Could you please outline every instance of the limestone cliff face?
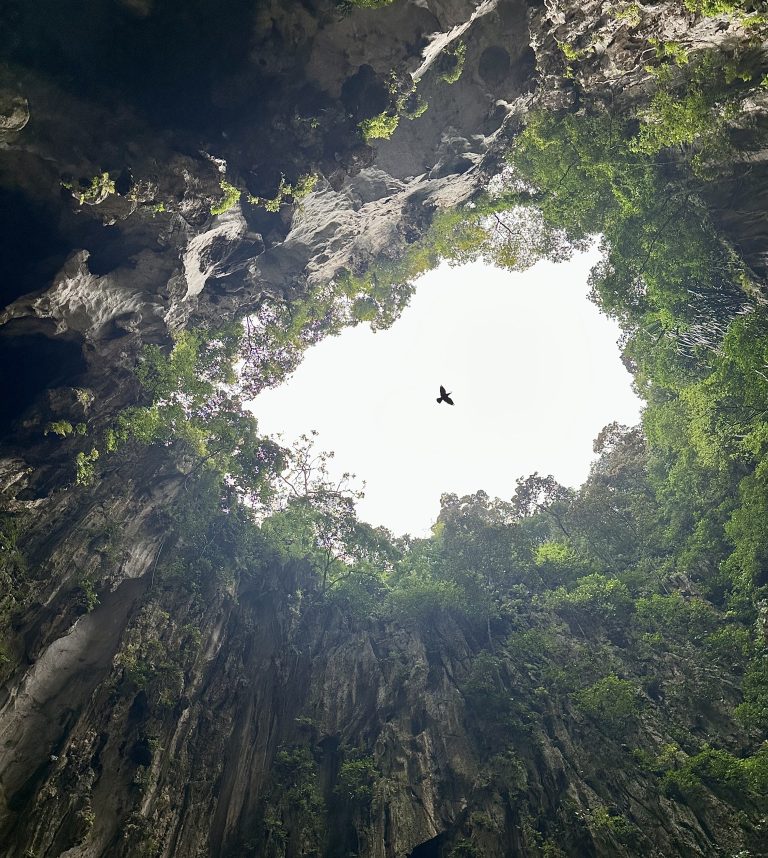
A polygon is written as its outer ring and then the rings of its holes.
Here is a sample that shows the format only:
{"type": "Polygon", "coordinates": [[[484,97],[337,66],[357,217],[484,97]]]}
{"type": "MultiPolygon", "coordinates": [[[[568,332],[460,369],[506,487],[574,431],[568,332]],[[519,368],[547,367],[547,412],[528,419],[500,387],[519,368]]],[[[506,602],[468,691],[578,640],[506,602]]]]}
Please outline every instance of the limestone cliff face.
{"type": "MultiPolygon", "coordinates": [[[[727,805],[713,798],[697,810],[652,796],[643,782],[623,773],[626,747],[600,737],[579,714],[554,707],[521,666],[496,679],[510,693],[523,687],[532,713],[514,738],[515,758],[494,754],[498,727],[470,708],[464,690],[487,632],[438,614],[428,628],[353,622],[320,600],[306,571],[254,560],[235,579],[217,577],[217,559],[203,554],[197,583],[174,580],[171,560],[183,546],[169,513],[185,495],[185,476],[161,449],[137,458],[119,455],[93,490],[70,485],[77,438],[63,444],[42,432],[50,420],[86,421],[96,430],[139,395],[131,370],[143,343],[163,343],[187,324],[232,318],[277,295],[288,300],[345,268],[362,272],[377,254],[395,255],[420,234],[435,209],[465,200],[498,169],[501,150],[529,105],[574,106],[585,96],[634,104],[645,93],[639,32],[597,4],[528,6],[511,0],[399,0],[381,9],[344,9],[323,0],[164,4],[150,0],[124,0],[111,4],[7,3],[0,29],[0,258],[2,390],[0,487],[6,508],[22,515],[18,533],[3,544],[5,610],[12,620],[0,669],[0,854],[48,856],[356,855],[395,858],[449,855],[471,834],[487,856],[546,855],[548,841],[572,856],[764,854],[764,831],[722,839],[721,830],[740,831],[727,805]],[[384,111],[405,80],[430,106],[418,119],[404,116],[392,139],[368,145],[357,124],[384,111]],[[589,822],[595,803],[611,806],[636,822],[641,839],[629,845],[589,822]],[[377,773],[369,794],[345,793],[339,772],[359,753],[377,773]],[[321,177],[307,198],[268,210],[247,197],[271,198],[309,172],[321,177]],[[587,39],[595,50],[565,79],[559,42],[585,48],[587,39]],[[441,80],[457,43],[466,43],[465,71],[455,84],[441,80]],[[217,216],[223,180],[243,191],[237,203],[217,216]],[[642,827],[660,832],[652,845],[642,827]],[[549,818],[549,832],[532,824],[549,818]]],[[[734,166],[735,179],[708,193],[725,230],[740,242],[756,274],[765,274],[763,152],[734,166]]],[[[703,45],[741,38],[716,19],[692,20],[670,3],[640,9],[642,30],[703,45]]],[[[737,693],[726,684],[719,703],[703,676],[691,678],[678,705],[702,709],[696,735],[730,735],[725,707],[737,693]]],[[[627,675],[659,674],[669,693],[681,679],[680,667],[671,661],[626,665],[627,675]]]]}
{"type": "MultiPolygon", "coordinates": [[[[350,619],[322,599],[305,569],[261,564],[254,554],[236,585],[221,576],[221,541],[209,557],[197,555],[198,578],[173,575],[173,558],[179,549],[163,509],[175,484],[171,476],[138,506],[114,502],[105,521],[112,486],[75,520],[58,507],[67,528],[46,538],[31,524],[29,558],[57,588],[31,609],[18,633],[18,663],[2,706],[3,788],[2,855],[96,856],[299,855],[448,856],[471,836],[487,856],[546,855],[547,843],[571,856],[662,855],[764,854],[764,830],[743,831],[731,806],[713,796],[691,806],[660,797],[651,775],[637,776],[626,740],[651,750],[665,731],[658,714],[696,736],[727,738],[734,728],[728,713],[739,694],[734,674],[696,669],[672,652],[628,661],[621,646],[597,632],[579,642],[645,686],[657,702],[627,736],[612,738],[577,710],[549,698],[529,660],[510,660],[494,682],[514,709],[499,713],[495,697],[478,698],[469,691],[490,628],[456,620],[438,610],[425,620],[395,624],[350,619]],[[83,615],[83,578],[73,578],[73,569],[104,570],[120,584],[100,587],[101,603],[83,615]],[[365,791],[355,793],[343,779],[344,762],[361,759],[370,767],[365,791]],[[595,824],[600,806],[633,822],[631,839],[595,824]]],[[[563,626],[562,643],[579,641],[580,632],[563,626]]]]}

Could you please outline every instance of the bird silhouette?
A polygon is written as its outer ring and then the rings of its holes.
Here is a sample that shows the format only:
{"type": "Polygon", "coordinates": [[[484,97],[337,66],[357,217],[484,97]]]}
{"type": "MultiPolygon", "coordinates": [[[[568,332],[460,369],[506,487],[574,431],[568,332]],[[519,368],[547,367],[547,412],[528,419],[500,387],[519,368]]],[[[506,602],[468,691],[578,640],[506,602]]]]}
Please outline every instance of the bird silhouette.
{"type": "Polygon", "coordinates": [[[453,400],[449,397],[451,396],[450,392],[446,392],[445,388],[440,384],[440,397],[436,400],[438,404],[444,401],[445,402],[450,405],[454,405],[453,400]]]}

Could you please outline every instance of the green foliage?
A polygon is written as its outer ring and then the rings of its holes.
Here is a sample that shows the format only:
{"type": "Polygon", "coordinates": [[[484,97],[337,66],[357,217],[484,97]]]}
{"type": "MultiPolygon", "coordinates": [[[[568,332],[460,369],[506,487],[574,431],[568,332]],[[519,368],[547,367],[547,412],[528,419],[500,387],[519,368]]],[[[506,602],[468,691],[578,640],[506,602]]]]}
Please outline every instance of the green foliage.
{"type": "Polygon", "coordinates": [[[466,58],[466,42],[460,41],[456,46],[451,49],[444,52],[444,64],[451,67],[439,75],[440,80],[448,84],[455,84],[460,78],[464,69],[466,58]]]}
{"type": "Polygon", "coordinates": [[[744,701],[736,707],[736,716],[746,727],[765,731],[768,727],[768,654],[760,653],[748,664],[745,674],[743,687],[744,695],[744,701]]]}
{"type": "Polygon", "coordinates": [[[100,456],[98,448],[93,447],[89,453],[79,452],[76,457],[76,484],[84,486],[88,486],[92,485],[96,477],[96,463],[100,456]]]}
{"type": "MultiPolygon", "coordinates": [[[[495,754],[489,758],[486,765],[476,780],[475,786],[484,790],[493,790],[507,797],[511,805],[520,797],[526,794],[528,786],[528,774],[525,764],[517,753],[509,748],[504,751],[495,754]]],[[[474,827],[479,821],[474,814],[471,820],[474,827]]]]}
{"type": "Polygon", "coordinates": [[[285,747],[277,753],[274,763],[274,778],[281,787],[285,797],[294,809],[311,814],[316,814],[323,806],[323,800],[317,784],[317,766],[308,748],[301,746],[285,747]]]}
{"type": "Polygon", "coordinates": [[[65,420],[50,422],[46,425],[44,432],[45,435],[52,434],[56,434],[61,437],[66,437],[74,433],[74,427],[70,422],[65,420]]]}
{"type": "Polygon", "coordinates": [[[516,665],[530,669],[553,656],[562,655],[558,650],[555,638],[552,632],[539,629],[528,629],[511,632],[506,639],[504,648],[510,660],[516,665]]]}
{"type": "Polygon", "coordinates": [[[698,598],[684,599],[678,592],[668,595],[653,594],[649,597],[638,599],[635,606],[635,622],[642,629],[651,633],[659,632],[665,640],[674,638],[700,644],[714,629],[718,619],[717,614],[711,604],[698,598]]]}
{"type": "Polygon", "coordinates": [[[481,653],[472,661],[469,673],[462,686],[462,692],[474,711],[484,713],[484,717],[490,720],[506,721],[512,712],[512,697],[505,685],[502,675],[503,663],[499,658],[488,653],[481,653]]]}
{"type": "Polygon", "coordinates": [[[567,509],[567,525],[571,538],[583,556],[591,558],[593,566],[611,569],[631,586],[632,569],[648,587],[649,576],[640,572],[638,566],[642,558],[652,564],[656,557],[659,520],[655,505],[651,503],[652,492],[648,484],[648,447],[640,429],[626,427],[613,422],[604,428],[594,443],[593,450],[601,456],[591,469],[589,477],[567,509]]]}
{"type": "Polygon", "coordinates": [[[689,61],[690,55],[689,50],[680,43],[676,41],[662,41],[653,37],[649,39],[649,44],[656,47],[656,56],[661,59],[670,61],[678,66],[687,65],[689,61]]]}
{"type": "Polygon", "coordinates": [[[506,665],[503,659],[488,652],[482,652],[472,660],[469,671],[460,689],[464,697],[468,711],[472,716],[477,734],[485,740],[489,747],[493,747],[503,736],[507,742],[513,735],[527,736],[534,722],[534,715],[529,705],[512,692],[507,683],[506,665]]]}
{"type": "Polygon", "coordinates": [[[728,131],[729,125],[739,114],[745,89],[749,88],[757,61],[748,54],[728,54],[718,51],[701,52],[692,56],[680,43],[652,40],[662,65],[650,69],[656,77],[657,89],[647,109],[641,113],[642,126],[631,145],[634,151],[652,155],[665,148],[677,146],[692,146],[695,153],[691,163],[696,170],[701,170],[705,164],[719,161],[731,151],[728,131]]]}
{"type": "Polygon", "coordinates": [[[725,109],[715,111],[706,95],[699,90],[693,90],[681,98],[674,93],[660,89],[653,98],[650,106],[643,116],[643,123],[634,144],[636,151],[648,154],[655,154],[664,148],[686,144],[707,145],[709,151],[720,153],[727,144],[725,137],[728,119],[734,116],[733,110],[725,109]]]}
{"type": "Polygon", "coordinates": [[[594,573],[579,579],[571,590],[561,587],[546,594],[543,598],[543,603],[566,616],[576,620],[595,621],[610,625],[626,623],[634,608],[633,601],[625,584],[618,580],[598,573],[594,573]]]}
{"type": "Polygon", "coordinates": [[[566,854],[557,844],[553,838],[545,838],[540,831],[534,827],[533,820],[529,813],[525,812],[522,816],[520,829],[526,854],[535,855],[539,858],[566,858],[566,854]]]}
{"type": "Polygon", "coordinates": [[[217,204],[212,205],[210,209],[211,215],[220,215],[232,209],[238,202],[242,192],[235,186],[222,179],[220,185],[222,191],[224,195],[221,201],[217,204]]]}
{"type": "Polygon", "coordinates": [[[728,625],[719,629],[706,637],[705,644],[708,654],[715,660],[728,664],[742,664],[750,655],[752,648],[751,635],[747,629],[736,625],[728,625]]]}
{"type": "Polygon", "coordinates": [[[765,583],[764,574],[766,553],[768,549],[768,537],[761,525],[764,520],[762,516],[768,509],[768,469],[762,461],[752,474],[745,475],[739,486],[739,503],[726,526],[726,532],[735,549],[722,566],[733,583],[732,607],[738,608],[749,600],[751,596],[757,595],[758,586],[765,583]]]}
{"type": "MultiPolygon", "coordinates": [[[[533,116],[511,157],[518,174],[535,189],[529,200],[552,230],[561,230],[566,245],[575,246],[597,228],[603,233],[603,260],[591,274],[594,300],[620,321],[625,331],[625,363],[634,371],[637,388],[650,400],[643,419],[649,442],[645,466],[637,468],[642,451],[628,446],[623,464],[606,460],[573,500],[540,508],[558,511],[560,529],[570,542],[611,568],[625,570],[634,586],[646,586],[638,561],[651,570],[654,556],[659,569],[698,569],[708,597],[724,600],[747,621],[762,580],[768,550],[763,523],[768,512],[768,475],[763,464],[768,430],[764,421],[766,345],[766,324],[762,309],[754,310],[741,288],[749,282],[736,258],[720,244],[704,213],[693,205],[683,185],[670,184],[615,118],[533,116]]],[[[741,80],[728,66],[749,67],[749,55],[727,58],[698,57],[673,75],[669,62],[658,78],[675,103],[692,104],[696,98],[710,110],[741,96],[739,87],[723,97],[726,79],[741,80]]],[[[648,633],[663,642],[665,622],[679,638],[689,634],[702,643],[715,629],[704,615],[655,618],[656,630],[648,633]]],[[[548,603],[561,611],[575,608],[570,584],[555,591],[548,603]]],[[[642,603],[644,620],[663,603],[642,603]]],[[[705,117],[701,122],[711,130],[713,122],[705,117]]]]}
{"type": "Polygon", "coordinates": [[[431,578],[421,579],[415,576],[407,576],[398,578],[396,586],[387,594],[385,613],[403,623],[419,623],[434,617],[444,611],[455,609],[459,611],[468,604],[459,586],[454,582],[431,578]]]}
{"type": "Polygon", "coordinates": [[[95,399],[95,394],[90,389],[84,388],[72,388],[78,403],[86,410],[89,408],[95,399]]]}
{"type": "Polygon", "coordinates": [[[271,856],[282,856],[287,854],[306,855],[319,855],[324,833],[325,805],[319,785],[317,765],[308,747],[297,746],[284,746],[278,751],[271,769],[271,784],[261,808],[262,836],[255,843],[263,854],[271,856]]]}
{"type": "Polygon", "coordinates": [[[122,828],[121,837],[122,841],[127,844],[131,854],[141,858],[151,858],[157,854],[161,845],[156,835],[156,831],[151,820],[144,816],[139,811],[129,814],[122,828]]]}
{"type": "Polygon", "coordinates": [[[756,796],[765,797],[768,793],[768,743],[763,743],[760,749],[753,755],[740,761],[741,768],[746,780],[748,790],[756,796]]]}
{"type": "Polygon", "coordinates": [[[315,173],[310,173],[299,176],[294,185],[290,186],[288,192],[295,200],[300,201],[313,192],[319,179],[319,175],[315,173]]]}
{"type": "Polygon", "coordinates": [[[95,582],[92,577],[85,573],[81,573],[77,579],[77,585],[82,594],[83,603],[87,613],[90,613],[99,603],[99,597],[95,586],[95,582]]]}
{"type": "Polygon", "coordinates": [[[670,769],[678,768],[681,762],[685,759],[685,755],[676,742],[670,742],[661,747],[659,754],[653,754],[639,748],[635,748],[632,753],[635,763],[643,770],[660,776],[670,769]]]}
{"type": "Polygon", "coordinates": [[[642,20],[641,7],[638,3],[634,2],[616,10],[614,18],[617,20],[624,22],[630,27],[638,27],[642,20]]]}
{"type": "Polygon", "coordinates": [[[635,842],[639,832],[636,826],[620,814],[611,813],[604,805],[598,805],[590,810],[588,820],[591,828],[599,834],[612,836],[621,843],[631,844],[635,842]]]}
{"type": "MultiPolygon", "coordinates": [[[[740,58],[712,65],[675,43],[657,44],[656,95],[641,125],[609,115],[532,116],[510,156],[513,177],[495,198],[479,197],[456,211],[424,211],[401,258],[378,258],[367,270],[340,271],[332,283],[311,285],[292,301],[265,298],[253,318],[220,332],[185,331],[168,350],[150,345],[137,366],[143,399],[119,417],[105,435],[102,452],[131,451],[142,443],[167,446],[188,478],[184,502],[163,514],[178,543],[152,568],[154,590],[182,589],[199,611],[211,589],[262,576],[264,565],[300,560],[302,594],[290,606],[292,616],[311,608],[343,615],[351,626],[384,619],[419,631],[427,645],[454,629],[467,644],[463,693],[468,721],[489,761],[475,786],[512,803],[526,790],[526,767],[508,744],[528,739],[543,719],[572,706],[582,711],[579,731],[620,736],[642,717],[651,734],[681,742],[639,759],[671,795],[693,795],[710,788],[734,801],[753,801],[766,782],[766,750],[741,759],[697,742],[704,729],[694,725],[683,740],[668,722],[681,709],[669,678],[685,670],[698,693],[702,675],[729,674],[718,713],[738,703],[739,669],[747,663],[737,717],[751,733],[741,735],[744,745],[768,724],[768,679],[764,654],[750,633],[768,582],[768,421],[764,417],[768,392],[768,314],[744,296],[750,281],[738,260],[720,241],[685,177],[662,171],[654,156],[660,147],[681,146],[681,169],[710,144],[713,130],[728,137],[732,107],[746,91],[740,58]],[[376,329],[392,324],[412,294],[411,280],[441,261],[490,260],[519,271],[541,258],[561,259],[601,235],[602,259],[591,276],[594,300],[623,324],[625,359],[648,402],[642,431],[612,424],[601,433],[589,478],[577,492],[537,473],[519,481],[512,499],[446,495],[431,539],[398,539],[357,520],[352,477],[331,481],[325,455],[313,452],[309,437],[287,452],[259,437],[255,421],[241,411],[246,395],[286,377],[308,346],[348,325],[367,321],[376,329]],[[736,96],[721,94],[730,79],[736,96]]],[[[282,748],[260,814],[265,855],[320,854],[324,809],[316,761],[307,747],[282,748]]],[[[158,637],[156,621],[126,638],[118,660],[126,692],[147,687],[169,706],[183,689],[184,664],[172,654],[181,637],[199,645],[194,626],[158,637]]],[[[371,757],[347,757],[339,768],[336,794],[367,808],[379,776],[371,757]]],[[[630,844],[637,833],[624,816],[598,804],[584,821],[599,837],[630,844]]],[[[415,92],[393,85],[387,123],[421,110],[415,92]]],[[[283,179],[274,199],[257,201],[271,210],[312,190],[310,177],[291,186],[283,179]]],[[[475,835],[489,820],[468,815],[473,836],[452,842],[455,850],[482,850],[475,835]]],[[[93,481],[99,448],[78,457],[78,482],[93,481]]],[[[536,854],[559,847],[531,834],[536,854]]],[[[86,607],[92,607],[96,586],[82,586],[86,607]]],[[[572,62],[584,53],[563,47],[572,62]]],[[[14,548],[3,559],[13,567],[14,548]]]]}
{"type": "Polygon", "coordinates": [[[356,564],[350,573],[334,581],[326,594],[326,602],[338,606],[345,616],[364,623],[374,618],[392,614],[391,606],[387,601],[389,587],[384,578],[384,570],[375,569],[369,564],[356,564]]]}
{"type": "Polygon", "coordinates": [[[84,186],[81,185],[82,190],[75,194],[79,201],[80,205],[97,205],[101,203],[111,194],[115,194],[115,182],[110,177],[109,172],[104,172],[91,178],[90,182],[84,186]]]}
{"type": "Polygon", "coordinates": [[[372,799],[374,786],[380,775],[373,758],[369,756],[363,756],[345,760],[340,767],[335,792],[347,801],[368,807],[372,799]]]}
{"type": "Polygon", "coordinates": [[[637,686],[631,681],[618,678],[615,674],[611,674],[574,694],[574,702],[584,713],[592,717],[604,729],[610,733],[623,732],[636,718],[640,712],[639,694],[637,686]]]}
{"type": "MultiPolygon", "coordinates": [[[[503,612],[517,585],[521,584],[519,552],[527,552],[528,546],[520,547],[516,529],[508,527],[512,519],[510,504],[492,499],[483,491],[460,499],[455,495],[444,495],[441,499],[442,507],[433,540],[412,542],[409,551],[398,566],[398,574],[449,584],[455,609],[468,619],[486,624],[503,612]]],[[[531,580],[538,580],[536,572],[529,576],[531,580]]],[[[449,591],[446,586],[442,591],[447,597],[449,591]]]]}
{"type": "Polygon", "coordinates": [[[346,473],[335,481],[328,475],[328,462],[333,454],[317,453],[313,448],[314,433],[302,437],[285,456],[285,467],[279,475],[277,510],[262,523],[262,533],[284,559],[295,558],[308,562],[320,576],[323,593],[359,572],[372,578],[374,571],[381,573],[388,569],[395,554],[389,533],[358,520],[355,513],[356,502],[363,497],[363,492],[353,486],[354,475],[346,473]]]}
{"type": "Polygon", "coordinates": [[[375,139],[389,139],[394,133],[398,126],[400,118],[399,114],[391,114],[387,110],[376,116],[360,121],[360,128],[363,138],[367,141],[375,139]]]}
{"type": "MultiPolygon", "coordinates": [[[[709,226],[693,206],[689,196],[670,187],[656,165],[646,156],[630,149],[628,133],[615,117],[532,115],[524,132],[518,137],[510,159],[519,175],[539,191],[528,198],[527,204],[538,208],[544,225],[568,247],[584,247],[592,235],[603,233],[603,258],[590,275],[594,298],[605,312],[616,317],[638,344],[649,331],[657,347],[668,331],[672,339],[699,322],[697,317],[711,311],[711,318],[722,319],[726,298],[737,312],[744,295],[733,283],[738,271],[709,226]],[[701,297],[694,307],[689,299],[692,290],[701,297]]],[[[668,361],[684,364],[677,352],[665,356],[668,361]]]]}
{"type": "Polygon", "coordinates": [[[360,131],[364,139],[369,142],[375,139],[390,139],[399,125],[400,118],[404,116],[410,120],[414,120],[421,116],[428,108],[428,103],[421,98],[410,75],[400,76],[396,73],[392,72],[389,83],[389,104],[387,108],[376,116],[364,119],[359,124],[360,131]]]}
{"type": "Polygon", "coordinates": [[[677,755],[671,768],[665,771],[662,778],[662,788],[669,797],[690,801],[700,799],[705,787],[737,807],[752,799],[765,797],[768,784],[768,746],[764,745],[754,755],[739,759],[725,750],[715,749],[707,745],[699,753],[683,758],[677,755]]]}
{"type": "Polygon", "coordinates": [[[292,198],[295,202],[299,202],[311,193],[315,188],[320,177],[313,172],[299,176],[295,184],[287,183],[283,174],[277,192],[273,198],[265,198],[249,195],[247,201],[253,205],[261,205],[269,212],[279,212],[281,206],[287,199],[292,198]]]}
{"type": "Polygon", "coordinates": [[[137,370],[138,379],[151,399],[151,404],[129,408],[123,411],[105,437],[106,452],[113,452],[130,441],[145,445],[158,444],[177,447],[180,455],[192,456],[194,472],[205,468],[227,477],[230,485],[249,495],[254,502],[265,503],[271,492],[271,479],[282,463],[282,452],[277,445],[259,436],[256,421],[250,413],[243,410],[234,365],[240,354],[243,331],[238,324],[212,334],[201,331],[185,331],[179,334],[169,355],[157,346],[146,346],[137,370]]]}
{"type": "Polygon", "coordinates": [[[146,690],[148,699],[165,709],[175,706],[181,698],[186,682],[185,673],[194,663],[199,651],[202,638],[199,630],[193,624],[177,625],[169,613],[158,608],[156,604],[147,604],[127,631],[114,661],[118,673],[114,681],[118,691],[129,698],[139,690],[146,690]]]}
{"type": "Polygon", "coordinates": [[[748,9],[752,5],[751,0],[684,0],[685,8],[691,12],[711,17],[717,16],[723,14],[738,14],[748,9]]]}
{"type": "Polygon", "coordinates": [[[548,588],[553,588],[560,585],[569,585],[590,572],[590,565],[588,561],[570,542],[557,540],[549,540],[535,547],[534,562],[542,577],[544,586],[548,588]]]}
{"type": "Polygon", "coordinates": [[[561,567],[568,566],[576,561],[576,556],[571,546],[564,542],[548,541],[536,547],[535,558],[535,562],[537,566],[546,566],[561,567]]]}
{"type": "Polygon", "coordinates": [[[763,405],[768,388],[764,373],[768,329],[765,312],[761,308],[733,320],[704,378],[677,380],[677,390],[666,393],[646,409],[645,422],[654,454],[654,481],[665,508],[671,542],[678,546],[687,542],[685,562],[700,566],[714,562],[713,584],[725,592],[732,608],[749,620],[751,601],[760,583],[768,545],[762,522],[768,508],[768,475],[763,464],[767,427],[763,405]]]}
{"type": "MultiPolygon", "coordinates": [[[[182,666],[177,659],[183,656],[181,652],[172,652],[165,643],[152,632],[147,624],[142,622],[129,631],[128,636],[115,660],[116,666],[122,670],[122,683],[121,690],[127,695],[133,694],[137,690],[148,690],[161,706],[168,707],[175,705],[180,698],[184,687],[184,676],[182,666]]],[[[166,613],[162,618],[167,621],[171,617],[166,613]]]]}
{"type": "Polygon", "coordinates": [[[176,593],[188,593],[200,611],[214,595],[232,591],[237,584],[262,575],[264,566],[275,561],[275,550],[268,544],[265,536],[255,525],[251,507],[230,493],[222,494],[220,476],[211,471],[202,471],[187,485],[188,489],[166,513],[168,532],[177,538],[178,544],[171,553],[164,543],[155,572],[158,586],[176,593]]]}
{"type": "Polygon", "coordinates": [[[480,858],[481,854],[478,847],[469,839],[465,838],[459,838],[452,847],[449,854],[450,858],[480,858]]]}
{"type": "Polygon", "coordinates": [[[568,43],[560,41],[559,46],[565,58],[568,62],[574,62],[582,59],[588,55],[591,49],[592,48],[577,49],[568,43]]]}
{"type": "Polygon", "coordinates": [[[402,115],[410,120],[414,120],[422,116],[428,109],[429,103],[415,94],[413,98],[406,99],[401,108],[402,115]]]}

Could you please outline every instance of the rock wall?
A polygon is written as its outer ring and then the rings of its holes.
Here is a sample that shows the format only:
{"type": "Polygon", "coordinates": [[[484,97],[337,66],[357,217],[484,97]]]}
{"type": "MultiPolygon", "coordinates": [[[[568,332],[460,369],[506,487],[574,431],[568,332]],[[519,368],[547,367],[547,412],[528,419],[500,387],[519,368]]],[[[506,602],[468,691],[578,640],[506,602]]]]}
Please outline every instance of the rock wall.
{"type": "MultiPolygon", "coordinates": [[[[642,56],[645,35],[683,37],[700,46],[740,37],[719,19],[691,19],[671,2],[641,7],[641,23],[632,28],[599,3],[526,5],[508,0],[399,0],[381,9],[345,9],[324,0],[174,4],[135,0],[75,8],[10,0],[0,30],[0,353],[3,365],[1,486],[6,509],[23,515],[18,532],[4,537],[5,582],[23,581],[2,666],[0,719],[0,854],[52,856],[358,855],[392,858],[446,856],[474,832],[489,856],[554,855],[547,843],[573,856],[765,854],[761,830],[749,841],[723,831],[740,831],[722,801],[695,810],[654,796],[644,782],[625,775],[626,747],[601,739],[581,716],[525,691],[535,719],[514,740],[515,757],[496,758],[494,729],[483,732],[462,690],[485,632],[437,615],[430,629],[356,624],[318,601],[303,570],[254,562],[238,585],[209,571],[194,587],[168,576],[177,535],[168,513],[185,497],[185,477],[161,449],[138,459],[120,455],[93,490],[72,486],[72,447],[42,433],[49,420],[87,420],[96,431],[139,394],[131,370],[142,344],[163,342],[187,324],[225,319],[258,307],[265,296],[294,297],[345,267],[360,272],[379,254],[394,256],[421,231],[435,209],[465,200],[497,170],[502,149],[530,104],[576,108],[584,97],[626,108],[648,96],[642,56]],[[395,89],[411,79],[430,108],[416,120],[403,117],[392,139],[368,145],[357,124],[389,107],[395,89]],[[354,751],[373,761],[378,776],[369,801],[345,800],[338,790],[341,767],[354,751]],[[642,835],[630,846],[584,822],[596,802],[615,807],[634,821],[642,835]],[[310,171],[321,176],[311,195],[269,211],[246,196],[268,198],[310,171]],[[445,58],[460,40],[466,43],[465,71],[454,85],[443,80],[445,58]],[[562,42],[594,49],[569,78],[563,75],[562,42]],[[244,192],[235,206],[215,216],[224,179],[244,192]],[[269,808],[294,821],[281,832],[269,808]],[[530,821],[550,819],[543,834],[530,821]]],[[[714,214],[761,277],[765,271],[763,158],[757,151],[721,186],[707,191],[714,214]]],[[[703,705],[710,688],[703,677],[688,682],[685,705],[702,708],[698,734],[729,735],[723,707],[703,705]]],[[[629,676],[657,671],[673,687],[682,668],[666,663],[625,665],[629,676]]],[[[522,668],[499,679],[511,694],[527,682],[522,668]]],[[[726,684],[722,706],[736,694],[726,684]]]]}
{"type": "MultiPolygon", "coordinates": [[[[118,537],[111,551],[91,536],[96,556],[87,557],[71,532],[46,545],[42,555],[64,566],[101,564],[120,571],[121,584],[102,590],[99,605],[73,621],[73,581],[62,574],[60,587],[19,632],[26,650],[0,711],[3,757],[2,855],[132,856],[363,855],[373,858],[451,855],[471,836],[487,856],[567,854],[582,856],[680,855],[765,854],[763,829],[750,829],[727,802],[710,796],[699,805],[664,799],[650,774],[639,774],[631,762],[635,747],[654,749],[672,723],[698,737],[737,735],[729,713],[739,697],[737,675],[697,669],[695,661],[666,651],[637,660],[596,632],[579,642],[622,664],[622,671],[656,697],[634,729],[612,738],[581,712],[544,692],[532,664],[509,661],[495,681],[518,715],[496,712],[493,698],[479,700],[468,691],[479,653],[488,646],[486,623],[459,622],[437,608],[430,617],[395,624],[351,619],[318,597],[316,585],[301,567],[260,566],[256,558],[235,587],[212,576],[186,582],[172,576],[173,533],[157,528],[149,540],[150,519],[118,537]],[[345,792],[341,765],[357,758],[368,762],[373,776],[367,793],[345,792]],[[607,808],[633,823],[631,839],[594,824],[595,808],[607,808]]],[[[94,509],[79,530],[91,533],[100,522],[94,509]]],[[[562,642],[578,640],[581,633],[563,626],[562,642]]],[[[491,633],[501,647],[506,630],[497,622],[491,633]]]]}
{"type": "Polygon", "coordinates": [[[209,1],[196,4],[194,12],[180,5],[116,4],[96,17],[82,9],[66,15],[52,2],[32,17],[21,3],[11,3],[17,25],[4,48],[0,100],[2,111],[0,185],[5,210],[2,335],[6,343],[37,335],[80,344],[91,375],[131,364],[140,343],[159,342],[188,323],[226,318],[256,307],[265,294],[292,297],[310,284],[329,280],[342,266],[359,271],[381,252],[397,254],[414,208],[426,211],[461,201],[487,179],[482,169],[506,112],[496,104],[513,101],[529,85],[530,69],[516,60],[502,73],[481,75],[479,59],[490,43],[504,43],[504,57],[523,57],[528,50],[524,5],[460,2],[398,3],[382,9],[341,10],[332,2],[234,3],[225,12],[209,1]],[[363,141],[357,123],[391,106],[393,81],[406,81],[419,72],[419,93],[431,106],[420,119],[401,121],[402,131],[391,141],[372,147],[363,141]],[[463,38],[469,45],[468,73],[449,87],[426,60],[463,38]],[[287,203],[270,212],[247,197],[274,198],[283,178],[290,183],[311,172],[321,177],[315,191],[299,206],[287,203]],[[244,192],[238,203],[223,215],[210,214],[222,198],[222,179],[244,192]]]}

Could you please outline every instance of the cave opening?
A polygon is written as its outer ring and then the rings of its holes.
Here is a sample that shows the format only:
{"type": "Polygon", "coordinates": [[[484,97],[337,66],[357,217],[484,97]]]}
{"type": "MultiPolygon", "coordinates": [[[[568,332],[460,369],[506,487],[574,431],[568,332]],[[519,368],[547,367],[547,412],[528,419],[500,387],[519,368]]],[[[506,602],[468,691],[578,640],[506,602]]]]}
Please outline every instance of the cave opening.
{"type": "Polygon", "coordinates": [[[0,378],[0,433],[6,433],[10,431],[14,423],[44,390],[66,385],[74,385],[87,369],[79,340],[49,336],[39,330],[30,330],[28,326],[15,322],[5,326],[0,341],[0,364],[3,368],[0,378]]]}
{"type": "Polygon", "coordinates": [[[476,262],[457,267],[441,266],[419,279],[409,305],[391,328],[375,332],[360,324],[311,348],[294,374],[280,386],[261,392],[250,405],[263,431],[290,440],[316,428],[318,448],[336,451],[331,466],[337,479],[343,472],[358,473],[366,482],[366,492],[357,509],[362,519],[401,534],[427,537],[439,512],[441,494],[470,495],[482,484],[490,496],[510,497],[518,479],[534,472],[553,475],[562,485],[576,487],[587,478],[593,457],[593,442],[604,426],[614,421],[631,426],[639,421],[640,403],[618,349],[619,327],[588,300],[587,276],[599,256],[597,248],[563,263],[541,262],[520,274],[476,262]],[[453,394],[455,407],[436,403],[440,384],[453,394]]]}
{"type": "Polygon", "coordinates": [[[370,65],[364,64],[342,84],[341,101],[356,121],[375,116],[385,110],[388,106],[390,98],[386,82],[381,80],[370,65]]]}
{"type": "Polygon", "coordinates": [[[21,296],[48,287],[52,278],[60,269],[72,247],[59,230],[59,225],[52,210],[31,200],[21,191],[0,188],[0,306],[6,306],[21,296]]]}
{"type": "Polygon", "coordinates": [[[485,49],[481,55],[479,62],[478,72],[481,78],[489,85],[497,85],[506,77],[510,70],[511,62],[511,58],[509,53],[504,47],[497,45],[492,45],[485,49]]]}

